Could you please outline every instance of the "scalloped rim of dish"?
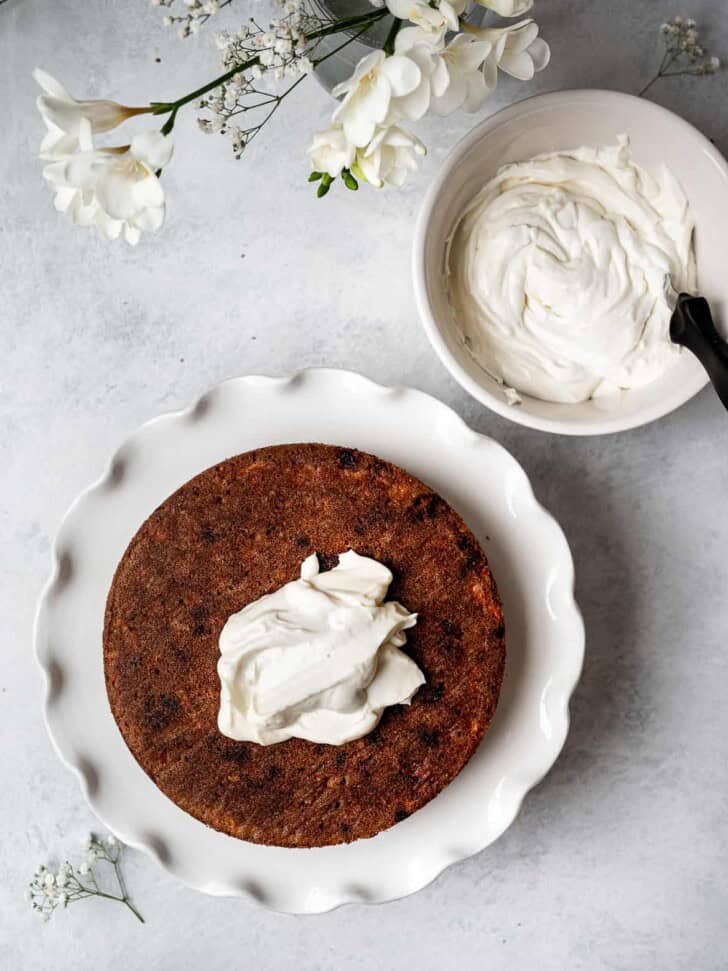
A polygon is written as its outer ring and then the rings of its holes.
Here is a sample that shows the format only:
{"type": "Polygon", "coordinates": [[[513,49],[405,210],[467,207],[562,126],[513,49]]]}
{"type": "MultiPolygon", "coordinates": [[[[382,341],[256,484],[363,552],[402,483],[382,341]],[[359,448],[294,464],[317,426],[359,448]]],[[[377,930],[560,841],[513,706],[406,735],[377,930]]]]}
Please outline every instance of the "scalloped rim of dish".
{"type": "MultiPolygon", "coordinates": [[[[384,387],[355,372],[316,367],[282,376],[252,375],[230,379],[213,387],[189,407],[158,416],[137,428],[117,449],[100,478],[77,497],[64,516],[52,549],[53,569],[40,597],[34,624],[35,657],[44,675],[43,711],[47,730],[59,758],[74,773],[93,812],[123,842],[146,853],[188,886],[210,894],[248,897],[276,911],[291,913],[322,913],[353,902],[379,903],[400,898],[429,885],[445,868],[478,852],[497,839],[514,820],[528,791],[546,775],[563,747],[569,728],[569,702],[582,670],[585,636],[582,617],[574,598],[574,564],[562,529],[537,501],[524,470],[500,444],[474,431],[445,404],[417,389],[384,387]],[[214,831],[186,814],[160,792],[128,753],[111,714],[104,689],[101,702],[90,690],[81,694],[106,708],[106,721],[96,727],[117,735],[130,764],[123,767],[145,791],[150,811],[167,816],[168,829],[190,830],[186,839],[214,845],[223,840],[225,854],[241,858],[235,881],[203,874],[184,857],[189,845],[179,846],[179,837],[143,831],[127,819],[130,797],[126,789],[108,795],[119,782],[104,759],[88,760],[89,726],[76,724],[58,706],[73,690],[64,670],[68,659],[78,663],[77,639],[64,660],[57,629],[51,634],[56,606],[80,586],[73,565],[84,559],[74,547],[74,535],[82,536],[84,516],[99,496],[129,489],[128,462],[150,437],[160,441],[175,430],[192,428],[222,406],[223,425],[226,396],[236,410],[236,398],[287,399],[289,410],[295,397],[308,394],[312,402],[330,392],[362,395],[369,400],[368,416],[395,405],[404,417],[406,410],[427,429],[428,448],[439,430],[453,451],[486,450],[494,463],[500,463],[504,510],[514,518],[529,517],[529,533],[537,524],[548,561],[544,586],[529,604],[529,610],[543,596],[563,653],[560,667],[544,681],[538,707],[540,753],[510,766],[499,783],[505,794],[491,795],[496,821],[485,835],[472,829],[467,838],[450,836],[441,823],[457,804],[475,796],[457,795],[459,780],[468,773],[468,788],[473,789],[474,772],[486,773],[489,739],[501,715],[502,701],[493,724],[473,759],[453,783],[413,816],[369,840],[323,848],[290,850],[247,843],[214,831]],[[440,839],[417,842],[406,868],[396,858],[405,828],[411,845],[413,828],[429,813],[423,832],[433,828],[433,806],[435,810],[434,830],[440,839]],[[305,853],[308,862],[324,861],[308,886],[303,886],[296,857],[305,853]],[[286,874],[290,868],[294,886],[271,879],[273,872],[286,874]],[[373,876],[368,856],[380,857],[373,876]],[[486,757],[479,769],[474,766],[482,749],[486,757]],[[544,717],[549,727],[545,744],[544,717]]],[[[330,443],[368,449],[361,428],[330,443]]],[[[504,692],[511,672],[516,691],[521,690],[520,676],[512,674],[513,660],[509,651],[504,692]]],[[[103,668],[99,640],[97,657],[79,663],[103,668]]],[[[261,446],[264,442],[242,440],[238,452],[261,446]]],[[[520,710],[509,696],[507,720],[520,710]]],[[[312,427],[308,440],[330,440],[312,427]]],[[[507,645],[514,620],[506,608],[507,645]]],[[[482,811],[486,791],[477,790],[477,807],[482,811]]],[[[328,414],[320,421],[336,424],[341,416],[328,414]]],[[[115,754],[118,776],[124,759],[119,749],[115,754]]],[[[411,468],[412,472],[432,484],[434,478],[411,468]]],[[[132,536],[143,520],[134,520],[129,526],[132,536]]],[[[303,441],[302,436],[278,437],[282,441],[303,441]]],[[[382,457],[396,461],[397,448],[382,457]]],[[[205,460],[196,471],[215,463],[205,460]]],[[[82,597],[84,611],[92,606],[82,597]]],[[[494,551],[485,545],[490,560],[494,551]]]]}

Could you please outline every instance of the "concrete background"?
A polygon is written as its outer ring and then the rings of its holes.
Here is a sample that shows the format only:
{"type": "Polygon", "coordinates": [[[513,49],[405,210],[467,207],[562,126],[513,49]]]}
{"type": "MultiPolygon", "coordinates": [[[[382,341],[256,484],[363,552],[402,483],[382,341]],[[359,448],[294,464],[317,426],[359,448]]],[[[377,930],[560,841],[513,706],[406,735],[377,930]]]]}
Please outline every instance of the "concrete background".
{"type": "MultiPolygon", "coordinates": [[[[0,294],[0,615],[2,626],[0,674],[0,968],[227,969],[483,968],[498,969],[724,969],[728,964],[727,910],[728,619],[727,416],[710,390],[655,426],[608,438],[573,440],[526,431],[487,412],[458,389],[431,352],[414,312],[409,273],[410,234],[422,193],[450,145],[475,122],[462,114],[417,129],[431,149],[421,172],[403,192],[334,192],[318,203],[305,180],[304,147],[332,108],[316,83],[304,84],[243,161],[236,163],[222,139],[200,135],[190,112],[178,120],[176,156],[165,177],[170,203],[165,230],[133,250],[70,227],[53,210],[35,153],[42,129],[29,70],[41,64],[79,95],[115,97],[132,104],[175,97],[214,75],[217,59],[209,35],[183,43],[160,26],[160,11],[144,1],[11,0],[0,8],[0,294]],[[380,381],[412,384],[442,398],[476,428],[505,443],[530,472],[538,496],[562,523],[573,548],[588,637],[586,667],[573,704],[573,728],[561,759],[499,842],[407,900],[379,907],[353,906],[319,918],[278,917],[239,900],[213,900],[183,888],[140,853],[128,853],[128,885],[148,924],[138,926],[119,905],[90,900],[40,925],[21,895],[36,863],[71,854],[93,821],[75,781],[53,754],[40,717],[40,679],[31,654],[31,616],[49,567],[49,544],[61,516],[78,491],[98,475],[112,449],[143,420],[189,402],[216,381],[239,372],[287,370],[316,363],[357,369],[380,381]]],[[[553,50],[552,66],[528,86],[504,78],[486,112],[536,91],[589,85],[639,91],[659,59],[657,26],[676,10],[660,0],[540,0],[535,13],[553,50]]],[[[650,96],[681,114],[728,152],[728,73],[713,78],[662,81],[650,96]]],[[[697,19],[713,52],[728,59],[728,24],[723,0],[702,0],[677,11],[697,19]]]]}

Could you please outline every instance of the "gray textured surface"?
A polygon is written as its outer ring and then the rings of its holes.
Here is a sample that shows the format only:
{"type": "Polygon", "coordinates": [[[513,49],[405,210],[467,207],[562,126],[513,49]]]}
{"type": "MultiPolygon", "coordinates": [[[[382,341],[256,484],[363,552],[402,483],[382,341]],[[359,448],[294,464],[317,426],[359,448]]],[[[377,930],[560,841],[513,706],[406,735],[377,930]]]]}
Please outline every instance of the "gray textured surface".
{"type": "MultiPolygon", "coordinates": [[[[116,96],[131,103],[174,96],[201,81],[214,67],[215,55],[203,37],[185,45],[159,27],[159,13],[142,0],[113,4],[102,0],[12,0],[0,8],[0,212],[1,319],[0,385],[2,664],[0,670],[0,968],[266,968],[345,969],[401,966],[506,969],[722,969],[728,965],[727,899],[728,632],[727,417],[709,390],[656,426],[604,439],[575,440],[539,435],[502,421],[469,400],[447,376],[426,343],[414,311],[409,278],[409,249],[413,218],[429,175],[471,119],[459,115],[423,130],[432,151],[420,175],[404,193],[334,194],[318,205],[303,178],[302,149],[331,107],[316,84],[303,85],[295,101],[244,162],[235,163],[222,140],[199,135],[190,117],[180,119],[176,158],[167,175],[171,212],[162,236],[133,250],[69,228],[53,211],[33,156],[40,132],[29,70],[41,64],[79,93],[116,96]],[[407,900],[377,908],[352,907],[315,919],[280,918],[238,900],[215,900],[187,891],[140,854],[128,855],[128,882],[149,924],[137,927],[124,909],[92,900],[40,927],[21,896],[34,864],[70,852],[93,822],[74,780],[55,758],[40,719],[40,681],[30,650],[33,607],[49,567],[49,539],[75,493],[98,475],[111,449],[143,419],[187,403],[211,384],[234,373],[284,370],[312,364],[345,365],[385,382],[410,383],[441,397],[477,429],[499,438],[523,462],[542,501],[559,517],[573,546],[588,635],[586,668],[573,705],[573,729],[560,761],[498,843],[407,900]]],[[[657,58],[656,27],[673,9],[661,1],[541,2],[537,15],[553,48],[553,64],[532,87],[503,82],[489,110],[532,91],[587,85],[637,90],[657,58]]],[[[653,90],[654,98],[684,115],[728,152],[728,74],[702,81],[668,80],[653,90]]],[[[705,27],[716,53],[728,54],[724,0],[685,7],[705,27]]]]}

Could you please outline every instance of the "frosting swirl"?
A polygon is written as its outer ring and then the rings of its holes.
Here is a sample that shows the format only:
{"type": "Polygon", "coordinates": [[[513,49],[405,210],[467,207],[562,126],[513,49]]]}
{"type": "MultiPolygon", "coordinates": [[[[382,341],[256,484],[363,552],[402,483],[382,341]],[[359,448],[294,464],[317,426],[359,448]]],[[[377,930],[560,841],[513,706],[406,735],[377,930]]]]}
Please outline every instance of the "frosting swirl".
{"type": "Polygon", "coordinates": [[[365,735],[377,725],[386,706],[409,702],[425,679],[418,665],[399,649],[406,643],[405,630],[414,626],[418,618],[395,601],[383,602],[393,577],[389,569],[377,561],[350,550],[341,555],[337,567],[321,573],[316,553],[302,563],[300,578],[244,607],[228,619],[219,638],[220,655],[218,666],[221,688],[218,728],[227,737],[268,745],[296,737],[319,743],[342,744],[365,735]]]}
{"type": "Polygon", "coordinates": [[[448,294],[462,338],[484,370],[508,387],[547,401],[574,402],[648,384],[672,365],[681,351],[669,341],[670,303],[665,291],[668,280],[677,291],[694,289],[693,221],[684,192],[665,167],[656,180],[633,162],[625,136],[614,146],[553,153],[503,167],[478,194],[458,224],[448,248],[448,294]]]}

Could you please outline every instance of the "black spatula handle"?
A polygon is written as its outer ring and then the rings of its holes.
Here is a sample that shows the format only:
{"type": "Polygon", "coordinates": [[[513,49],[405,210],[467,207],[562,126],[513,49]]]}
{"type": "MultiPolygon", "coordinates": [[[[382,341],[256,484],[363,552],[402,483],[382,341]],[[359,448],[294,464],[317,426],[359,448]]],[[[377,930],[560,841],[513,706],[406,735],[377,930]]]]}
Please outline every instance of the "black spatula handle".
{"type": "Polygon", "coordinates": [[[707,299],[680,293],[670,323],[670,336],[673,342],[686,347],[697,357],[705,369],[723,405],[728,409],[728,343],[720,335],[716,329],[707,299]]]}

